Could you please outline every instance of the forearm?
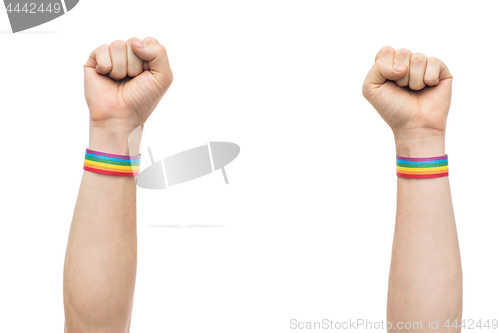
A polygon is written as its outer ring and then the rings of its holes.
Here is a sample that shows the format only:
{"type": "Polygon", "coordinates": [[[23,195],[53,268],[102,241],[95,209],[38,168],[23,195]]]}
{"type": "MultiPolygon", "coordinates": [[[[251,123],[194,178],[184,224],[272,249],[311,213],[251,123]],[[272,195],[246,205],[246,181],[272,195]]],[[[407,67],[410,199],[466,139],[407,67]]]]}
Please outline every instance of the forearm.
{"type": "MultiPolygon", "coordinates": [[[[459,248],[448,177],[421,179],[404,178],[398,177],[397,212],[390,277],[388,303],[388,321],[394,324],[398,322],[422,322],[424,329],[428,328],[429,322],[439,320],[439,332],[450,331],[442,326],[449,320],[450,327],[456,320],[461,321],[462,301],[462,277],[459,248]]],[[[409,140],[396,140],[397,155],[408,157],[428,157],[444,155],[444,136],[429,139],[409,140]]]]}
{"type": "Polygon", "coordinates": [[[64,272],[64,297],[67,332],[128,332],[130,324],[136,273],[137,251],[136,212],[136,186],[134,176],[138,171],[138,158],[127,158],[138,155],[143,126],[172,82],[173,78],[165,48],[154,38],[148,37],[143,40],[132,38],[126,41],[116,40],[109,45],[104,44],[93,50],[84,66],[85,96],[89,108],[90,134],[89,148],[93,151],[86,155],[86,163],[69,236],[64,272]],[[106,174],[94,173],[89,171],[101,172],[106,174]]]}
{"type": "MultiPolygon", "coordinates": [[[[64,273],[64,295],[67,332],[78,332],[93,328],[107,328],[115,332],[127,332],[131,314],[135,282],[137,254],[136,217],[136,185],[133,177],[112,176],[84,171],[75,209],[68,242],[64,273]]],[[[89,149],[116,154],[130,155],[127,140],[127,136],[115,132],[91,130],[89,149]]]]}

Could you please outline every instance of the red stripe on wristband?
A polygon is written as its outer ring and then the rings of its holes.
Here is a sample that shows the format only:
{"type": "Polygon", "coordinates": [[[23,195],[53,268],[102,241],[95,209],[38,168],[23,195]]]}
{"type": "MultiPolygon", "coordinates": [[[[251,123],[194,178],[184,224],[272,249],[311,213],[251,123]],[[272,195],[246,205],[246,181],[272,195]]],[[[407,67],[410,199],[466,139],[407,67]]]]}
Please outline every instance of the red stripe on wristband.
{"type": "Polygon", "coordinates": [[[397,176],[407,178],[434,178],[445,177],[449,175],[449,173],[447,172],[443,173],[431,174],[409,174],[401,173],[397,172],[397,176]]]}
{"type": "Polygon", "coordinates": [[[92,168],[85,166],[84,165],[84,170],[96,173],[104,174],[108,175],[119,176],[133,177],[134,175],[134,173],[124,172],[116,172],[105,170],[92,168]]]}

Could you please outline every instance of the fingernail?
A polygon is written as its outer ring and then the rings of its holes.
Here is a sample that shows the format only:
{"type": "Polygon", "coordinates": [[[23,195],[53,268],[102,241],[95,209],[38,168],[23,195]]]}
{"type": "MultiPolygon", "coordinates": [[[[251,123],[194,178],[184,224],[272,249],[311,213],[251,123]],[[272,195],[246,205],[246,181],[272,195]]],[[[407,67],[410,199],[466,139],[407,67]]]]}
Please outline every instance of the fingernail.
{"type": "Polygon", "coordinates": [[[145,43],[143,41],[137,40],[139,41],[135,41],[135,46],[136,44],[137,48],[141,49],[145,48],[145,43]]]}
{"type": "Polygon", "coordinates": [[[394,68],[395,71],[400,72],[404,70],[405,68],[405,66],[401,64],[394,64],[393,68],[394,68]]]}

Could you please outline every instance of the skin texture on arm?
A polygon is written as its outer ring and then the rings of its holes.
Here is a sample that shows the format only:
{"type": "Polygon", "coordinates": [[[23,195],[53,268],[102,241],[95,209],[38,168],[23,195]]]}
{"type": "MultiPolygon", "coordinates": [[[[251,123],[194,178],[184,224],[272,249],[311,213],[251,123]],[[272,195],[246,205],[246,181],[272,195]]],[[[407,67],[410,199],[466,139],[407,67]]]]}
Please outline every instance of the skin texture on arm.
{"type": "MultiPolygon", "coordinates": [[[[112,176],[84,171],[69,235],[64,268],[64,284],[65,332],[128,332],[130,327],[137,263],[136,207],[136,185],[133,177],[112,176]]],[[[85,94],[90,113],[90,131],[89,148],[102,152],[124,155],[138,155],[140,142],[138,137],[129,148],[129,136],[136,128],[142,128],[173,80],[165,48],[149,36],[144,41],[134,38],[126,42],[116,41],[109,46],[103,45],[93,51],[84,67],[85,77],[85,94]]]]}
{"type": "MultiPolygon", "coordinates": [[[[429,331],[429,323],[439,322],[438,329],[432,329],[433,332],[459,332],[460,328],[444,328],[445,324],[460,326],[462,311],[462,273],[460,255],[449,181],[448,177],[421,179],[404,178],[398,177],[396,222],[389,285],[387,321],[393,324],[393,331],[416,332],[429,331]],[[412,323],[411,327],[396,327],[397,323],[412,323]],[[421,322],[422,326],[412,325],[421,322]]],[[[407,157],[431,157],[445,155],[445,137],[446,121],[451,101],[452,76],[444,63],[439,59],[412,53],[405,49],[394,50],[390,47],[383,47],[377,55],[375,63],[369,72],[363,84],[363,94],[392,129],[395,139],[397,155],[407,157]]]]}

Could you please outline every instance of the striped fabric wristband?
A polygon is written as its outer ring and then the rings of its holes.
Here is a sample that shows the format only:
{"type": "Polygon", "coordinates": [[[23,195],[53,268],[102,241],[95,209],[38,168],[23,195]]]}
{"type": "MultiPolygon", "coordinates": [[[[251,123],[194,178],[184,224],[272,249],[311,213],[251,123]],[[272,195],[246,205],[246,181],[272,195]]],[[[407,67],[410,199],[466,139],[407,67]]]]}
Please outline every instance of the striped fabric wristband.
{"type": "Polygon", "coordinates": [[[423,158],[413,158],[397,156],[397,176],[407,178],[433,178],[444,177],[448,176],[448,154],[443,156],[423,158]]]}
{"type": "Polygon", "coordinates": [[[139,175],[140,161],[141,155],[135,156],[119,155],[100,152],[88,149],[86,150],[84,165],[84,170],[97,173],[116,176],[126,176],[130,177],[139,175]]]}

